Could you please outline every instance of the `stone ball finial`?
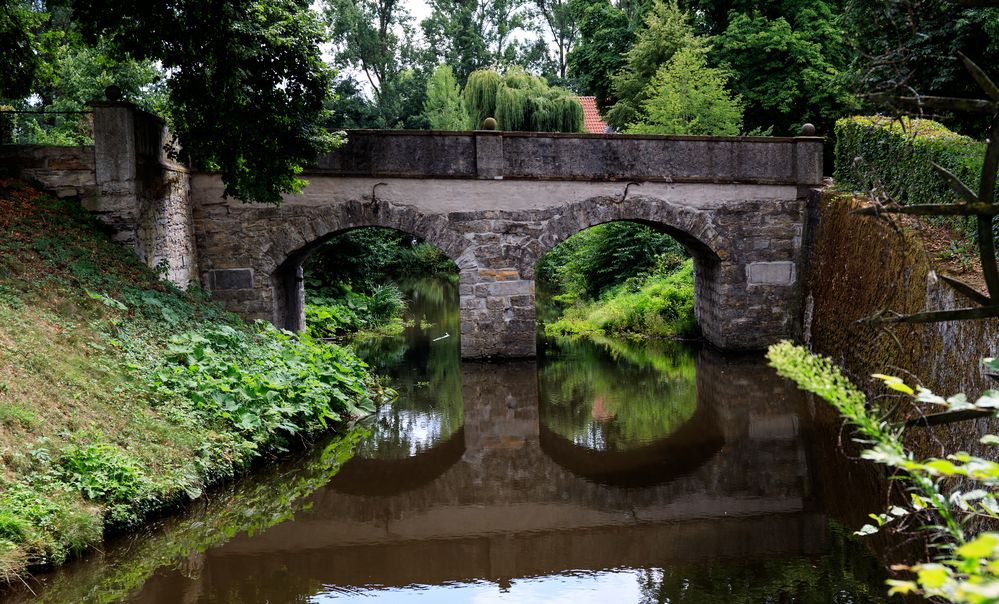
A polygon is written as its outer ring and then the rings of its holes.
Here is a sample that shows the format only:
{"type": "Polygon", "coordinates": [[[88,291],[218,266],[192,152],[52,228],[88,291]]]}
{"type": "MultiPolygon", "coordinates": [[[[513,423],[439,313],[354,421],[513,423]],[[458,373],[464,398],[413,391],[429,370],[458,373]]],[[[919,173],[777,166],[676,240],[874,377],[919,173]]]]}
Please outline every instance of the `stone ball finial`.
{"type": "Polygon", "coordinates": [[[122,100],[122,92],[121,88],[113,84],[106,87],[104,91],[105,92],[105,96],[108,101],[115,102],[122,100]]]}
{"type": "Polygon", "coordinates": [[[483,120],[482,125],[482,130],[496,130],[497,126],[497,123],[494,117],[488,117],[483,120]]]}
{"type": "Polygon", "coordinates": [[[810,123],[806,123],[801,126],[800,132],[800,136],[814,136],[816,133],[816,127],[810,123]]]}

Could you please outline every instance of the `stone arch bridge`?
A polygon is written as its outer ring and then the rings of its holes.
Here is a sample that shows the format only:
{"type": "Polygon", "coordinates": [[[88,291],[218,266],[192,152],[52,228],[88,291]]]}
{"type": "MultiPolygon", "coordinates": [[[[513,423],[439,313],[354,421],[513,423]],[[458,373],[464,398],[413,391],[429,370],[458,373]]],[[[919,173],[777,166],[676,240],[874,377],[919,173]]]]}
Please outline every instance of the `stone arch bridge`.
{"type": "Polygon", "coordinates": [[[460,268],[461,346],[463,358],[533,356],[535,347],[534,266],[548,250],[575,233],[597,224],[621,220],[637,221],[668,232],[685,245],[695,259],[695,311],[705,339],[721,349],[757,349],[798,333],[800,322],[800,274],[808,189],[822,184],[822,138],[734,138],[475,132],[351,131],[346,144],[303,174],[310,183],[302,195],[288,196],[281,206],[247,204],[224,198],[221,179],[215,174],[191,173],[163,158],[165,130],[160,122],[125,103],[105,103],[94,106],[95,146],[61,151],[32,148],[0,151],[0,158],[17,154],[21,173],[65,194],[75,193],[151,264],[166,263],[169,277],[181,283],[197,280],[228,308],[248,318],[269,319],[282,328],[304,328],[302,263],[320,242],[346,230],[368,226],[391,227],[426,239],[452,257],[460,268]]]}

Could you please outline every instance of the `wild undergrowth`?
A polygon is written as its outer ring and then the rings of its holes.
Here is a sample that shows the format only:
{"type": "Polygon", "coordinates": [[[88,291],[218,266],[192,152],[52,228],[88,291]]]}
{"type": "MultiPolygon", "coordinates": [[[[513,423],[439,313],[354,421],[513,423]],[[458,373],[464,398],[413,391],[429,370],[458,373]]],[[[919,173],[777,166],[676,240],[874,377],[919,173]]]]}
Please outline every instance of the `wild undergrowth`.
{"type": "Polygon", "coordinates": [[[661,337],[681,337],[697,335],[698,329],[694,313],[693,262],[689,259],[684,261],[678,269],[670,271],[658,271],[630,280],[606,290],[598,299],[590,301],[580,301],[566,309],[559,319],[544,326],[547,335],[615,335],[661,337]]]}
{"type": "Polygon", "coordinates": [[[211,303],[195,288],[185,292],[165,282],[130,252],[101,233],[98,224],[73,200],[56,200],[16,180],[0,180],[0,582],[13,580],[32,566],[58,563],[98,542],[106,531],[132,527],[147,517],[199,496],[207,486],[236,474],[263,456],[272,456],[325,428],[341,426],[374,408],[372,398],[383,394],[362,363],[350,350],[321,343],[307,334],[295,336],[262,323],[248,325],[211,303]]]}
{"type": "Polygon", "coordinates": [[[693,266],[686,249],[672,237],[643,224],[628,222],[612,222],[593,227],[576,234],[551,250],[538,264],[536,271],[541,287],[539,314],[548,336],[611,335],[663,337],[694,336],[698,330],[694,313],[693,266]]]}
{"type": "MultiPolygon", "coordinates": [[[[951,602],[965,604],[984,604],[999,601],[999,533],[993,531],[999,516],[999,465],[991,454],[985,459],[962,451],[953,451],[941,457],[921,459],[906,445],[904,435],[907,425],[886,419],[884,410],[867,398],[829,359],[809,353],[806,349],[783,342],[770,347],[768,358],[779,374],[792,380],[801,388],[826,400],[854,428],[854,439],[863,445],[862,458],[890,468],[894,480],[904,488],[908,497],[881,513],[870,513],[871,522],[855,532],[859,535],[869,535],[884,530],[894,530],[900,533],[918,531],[929,545],[927,560],[913,564],[892,566],[903,578],[888,580],[889,594],[915,594],[934,602],[951,602]],[[983,524],[993,530],[978,530],[983,524]]],[[[970,417],[995,416],[999,403],[999,391],[989,389],[976,399],[961,393],[944,398],[921,386],[911,387],[898,377],[874,374],[891,391],[909,399],[917,415],[931,426],[930,418],[948,416],[950,421],[963,421],[970,417]]],[[[987,446],[999,445],[999,435],[980,435],[980,443],[987,446]]],[[[999,366],[994,359],[986,359],[992,370],[999,366]]]]}
{"type": "Polygon", "coordinates": [[[320,293],[309,294],[306,306],[306,324],[308,333],[317,338],[334,338],[363,331],[378,330],[383,333],[400,333],[404,325],[402,318],[407,305],[399,287],[392,282],[382,285],[374,286],[369,294],[354,291],[349,284],[340,284],[335,288],[328,287],[320,293]]]}

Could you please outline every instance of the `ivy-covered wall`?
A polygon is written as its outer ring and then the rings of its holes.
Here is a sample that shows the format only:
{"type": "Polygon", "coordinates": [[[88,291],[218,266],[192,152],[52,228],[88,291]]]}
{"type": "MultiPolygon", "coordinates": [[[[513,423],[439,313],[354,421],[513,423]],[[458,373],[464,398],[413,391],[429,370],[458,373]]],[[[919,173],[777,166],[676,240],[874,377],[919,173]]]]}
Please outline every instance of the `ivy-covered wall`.
{"type": "MultiPolygon", "coordinates": [[[[910,384],[918,383],[941,394],[964,392],[970,397],[999,384],[981,372],[980,358],[999,355],[999,320],[951,322],[913,325],[903,324],[879,327],[861,321],[880,312],[911,313],[926,309],[960,308],[972,304],[939,280],[917,234],[894,227],[885,220],[851,213],[859,204],[849,195],[827,192],[814,193],[811,202],[812,222],[806,302],[805,331],[807,342],[815,351],[831,358],[846,369],[853,381],[873,395],[887,394],[868,376],[877,372],[901,376],[910,384]]],[[[942,442],[950,441],[962,448],[973,448],[978,439],[970,437],[970,423],[958,423],[936,434],[942,442]]],[[[925,431],[911,430],[913,436],[925,446],[927,455],[939,454],[939,443],[930,442],[925,431]]],[[[984,420],[974,425],[974,434],[987,433],[984,420]]]]}

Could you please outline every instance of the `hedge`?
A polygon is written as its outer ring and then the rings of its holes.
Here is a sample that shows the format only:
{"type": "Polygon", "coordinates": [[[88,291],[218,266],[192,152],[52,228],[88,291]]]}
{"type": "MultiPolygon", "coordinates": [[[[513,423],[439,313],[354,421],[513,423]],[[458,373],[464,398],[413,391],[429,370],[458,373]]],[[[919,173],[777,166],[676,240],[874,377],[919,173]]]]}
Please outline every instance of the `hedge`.
{"type": "Polygon", "coordinates": [[[840,188],[866,192],[872,189],[877,175],[884,190],[901,204],[934,203],[950,203],[957,200],[957,196],[931,162],[935,162],[952,172],[974,191],[977,191],[984,157],[985,143],[953,132],[937,122],[925,119],[897,118],[882,116],[857,116],[837,120],[835,127],[835,181],[840,188]]]}

